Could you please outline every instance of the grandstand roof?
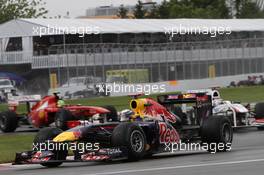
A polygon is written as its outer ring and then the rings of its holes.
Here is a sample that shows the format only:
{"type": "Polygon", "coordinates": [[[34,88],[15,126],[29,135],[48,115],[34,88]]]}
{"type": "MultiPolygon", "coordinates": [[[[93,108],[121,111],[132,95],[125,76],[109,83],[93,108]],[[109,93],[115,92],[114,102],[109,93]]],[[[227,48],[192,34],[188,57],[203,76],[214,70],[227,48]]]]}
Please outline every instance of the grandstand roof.
{"type": "MultiPolygon", "coordinates": [[[[229,28],[233,31],[264,31],[264,19],[15,19],[0,25],[0,38],[22,36],[36,36],[40,34],[35,31],[36,27],[37,28],[43,27],[42,30],[56,28],[61,32],[65,32],[66,28],[72,30],[82,30],[82,28],[87,27],[92,30],[100,31],[100,33],[148,33],[165,32],[165,28],[176,28],[180,30],[186,30],[183,28],[187,28],[192,30],[195,28],[206,28],[213,29],[213,31],[215,27],[220,27],[229,28]]],[[[51,32],[45,35],[51,35],[55,34],[51,32]]]]}

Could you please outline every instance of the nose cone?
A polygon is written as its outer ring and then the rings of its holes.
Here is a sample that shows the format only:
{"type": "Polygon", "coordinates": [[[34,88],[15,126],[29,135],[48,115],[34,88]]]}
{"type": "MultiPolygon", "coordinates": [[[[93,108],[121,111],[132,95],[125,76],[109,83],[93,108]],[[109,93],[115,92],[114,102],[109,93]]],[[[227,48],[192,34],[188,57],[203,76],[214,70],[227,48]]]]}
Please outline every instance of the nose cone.
{"type": "Polygon", "coordinates": [[[64,132],[60,134],[53,139],[54,142],[61,142],[74,141],[78,140],[78,136],[73,132],[64,132]]]}

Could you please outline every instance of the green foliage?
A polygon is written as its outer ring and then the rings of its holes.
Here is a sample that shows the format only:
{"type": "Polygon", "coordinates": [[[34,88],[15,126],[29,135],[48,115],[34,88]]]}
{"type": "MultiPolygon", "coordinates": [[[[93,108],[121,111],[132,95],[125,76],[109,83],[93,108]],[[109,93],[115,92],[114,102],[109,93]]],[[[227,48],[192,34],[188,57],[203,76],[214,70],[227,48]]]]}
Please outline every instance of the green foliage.
{"type": "Polygon", "coordinates": [[[123,4],[121,6],[120,4],[119,10],[117,16],[121,18],[128,18],[127,12],[128,14],[128,9],[125,8],[123,4]]]}
{"type": "Polygon", "coordinates": [[[254,1],[248,0],[168,0],[163,0],[160,5],[154,5],[150,11],[146,13],[144,9],[141,1],[139,1],[135,8],[135,13],[134,11],[135,18],[159,18],[163,19],[174,18],[193,18],[216,19],[224,19],[236,17],[237,18],[264,18],[264,13],[257,5],[254,1]]]}
{"type": "Polygon", "coordinates": [[[168,2],[165,0],[163,0],[159,7],[158,8],[159,17],[162,19],[165,19],[170,18],[170,11],[171,11],[169,2],[168,2]]]}
{"type": "Polygon", "coordinates": [[[260,11],[262,10],[257,6],[257,4],[251,1],[247,0],[236,0],[237,3],[236,8],[237,8],[236,11],[237,11],[236,16],[238,18],[264,18],[264,11],[260,11]]]}
{"type": "Polygon", "coordinates": [[[0,24],[13,19],[22,18],[31,18],[44,17],[44,16],[48,11],[43,7],[42,6],[46,4],[41,1],[43,0],[0,0],[0,24]]]}
{"type": "Polygon", "coordinates": [[[170,18],[228,18],[230,17],[229,13],[229,9],[226,4],[224,0],[171,0],[170,3],[170,10],[169,8],[170,14],[170,18]]]}
{"type": "Polygon", "coordinates": [[[153,6],[149,12],[146,12],[148,13],[144,16],[147,18],[151,18],[149,19],[153,18],[151,19],[159,18],[160,17],[159,12],[159,10],[157,6],[155,5],[153,5],[153,6]]]}
{"type": "Polygon", "coordinates": [[[138,1],[135,7],[134,12],[134,17],[138,19],[142,19],[146,17],[147,10],[146,12],[145,8],[144,10],[143,3],[139,0],[138,1]]]}

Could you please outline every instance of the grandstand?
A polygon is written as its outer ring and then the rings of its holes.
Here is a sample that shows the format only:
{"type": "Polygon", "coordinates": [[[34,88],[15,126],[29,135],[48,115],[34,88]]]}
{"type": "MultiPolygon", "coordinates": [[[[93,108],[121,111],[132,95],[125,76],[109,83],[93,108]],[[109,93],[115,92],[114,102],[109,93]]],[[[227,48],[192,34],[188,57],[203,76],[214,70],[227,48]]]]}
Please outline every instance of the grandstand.
{"type": "Polygon", "coordinates": [[[63,84],[69,77],[78,76],[98,76],[105,80],[105,71],[112,69],[118,70],[125,69],[136,69],[140,68],[149,69],[150,82],[173,80],[196,79],[218,76],[237,75],[242,74],[264,72],[264,19],[141,19],[30,19],[16,19],[0,25],[0,68],[6,71],[30,72],[30,79],[38,78],[40,76],[48,81],[50,73],[56,72],[59,80],[59,84],[63,84]],[[84,27],[89,28],[84,35],[84,27]]]}

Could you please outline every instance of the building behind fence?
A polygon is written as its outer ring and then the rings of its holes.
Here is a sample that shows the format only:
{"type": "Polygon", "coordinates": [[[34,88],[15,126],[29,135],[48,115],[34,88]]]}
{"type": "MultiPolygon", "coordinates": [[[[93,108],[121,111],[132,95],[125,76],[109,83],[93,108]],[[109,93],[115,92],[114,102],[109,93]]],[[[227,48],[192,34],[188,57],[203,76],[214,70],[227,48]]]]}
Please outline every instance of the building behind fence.
{"type": "Polygon", "coordinates": [[[55,72],[60,76],[59,80],[61,85],[68,77],[89,76],[101,77],[102,80],[106,80],[106,71],[111,70],[136,69],[147,69],[149,73],[149,82],[176,80],[193,79],[234,75],[264,72],[264,39],[245,39],[241,40],[220,41],[202,42],[194,42],[151,44],[127,44],[99,44],[69,45],[66,46],[67,54],[57,54],[61,52],[59,45],[50,48],[50,54],[34,60],[31,67],[40,69],[49,68],[50,71],[55,72]]]}
{"type": "MultiPolygon", "coordinates": [[[[133,74],[133,83],[142,82],[142,78],[139,73],[132,73],[133,69],[149,77],[144,79],[145,82],[155,82],[177,80],[199,79],[264,72],[264,32],[251,30],[253,31],[243,31],[232,34],[229,38],[214,38],[202,36],[182,36],[181,40],[176,40],[166,37],[164,33],[150,34],[114,34],[111,36],[104,34],[98,35],[100,42],[88,43],[90,35],[80,39],[78,36],[67,36],[69,40],[78,40],[78,42],[70,44],[66,42],[62,43],[63,35],[53,36],[44,36],[42,39],[36,36],[18,37],[10,37],[8,41],[21,44],[8,46],[6,50],[0,52],[0,66],[2,70],[15,72],[28,77],[28,85],[25,89],[35,88],[36,92],[41,91],[44,95],[51,86],[58,86],[66,85],[71,78],[78,77],[88,77],[93,81],[97,81],[106,82],[109,77],[110,70],[119,75],[125,72],[131,72],[128,74],[133,74]],[[24,49],[24,43],[34,48],[32,49],[24,49]],[[140,36],[150,36],[150,38],[141,39],[140,36]],[[121,38],[131,38],[127,42],[121,38]],[[117,37],[119,40],[114,42],[117,37]],[[138,77],[138,81],[134,79],[138,77]]],[[[2,38],[2,43],[7,39],[2,38]]]]}

